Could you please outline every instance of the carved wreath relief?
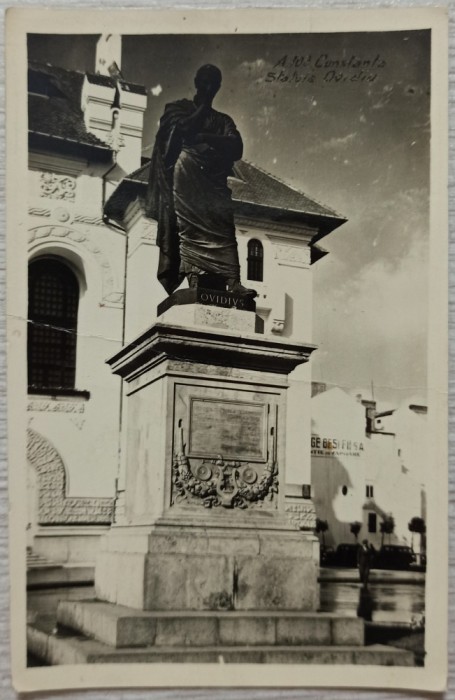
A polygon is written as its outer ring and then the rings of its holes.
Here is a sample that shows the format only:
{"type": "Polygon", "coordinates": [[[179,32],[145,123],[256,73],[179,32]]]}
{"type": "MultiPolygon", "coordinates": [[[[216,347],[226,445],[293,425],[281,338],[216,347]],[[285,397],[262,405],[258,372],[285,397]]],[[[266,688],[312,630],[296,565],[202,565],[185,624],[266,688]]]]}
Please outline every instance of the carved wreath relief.
{"type": "Polygon", "coordinates": [[[273,501],[278,491],[278,472],[275,454],[275,441],[272,429],[268,453],[269,457],[265,465],[255,465],[235,460],[225,460],[221,454],[212,459],[195,460],[193,465],[185,452],[185,446],[183,438],[183,428],[180,424],[178,431],[178,443],[172,467],[173,503],[177,504],[185,502],[202,505],[207,508],[221,506],[227,508],[240,508],[263,507],[264,503],[273,501]]]}
{"type": "Polygon", "coordinates": [[[67,176],[61,176],[54,173],[46,172],[42,172],[40,178],[40,193],[42,197],[48,197],[57,199],[73,201],[75,199],[76,189],[76,182],[75,178],[67,176]]]}

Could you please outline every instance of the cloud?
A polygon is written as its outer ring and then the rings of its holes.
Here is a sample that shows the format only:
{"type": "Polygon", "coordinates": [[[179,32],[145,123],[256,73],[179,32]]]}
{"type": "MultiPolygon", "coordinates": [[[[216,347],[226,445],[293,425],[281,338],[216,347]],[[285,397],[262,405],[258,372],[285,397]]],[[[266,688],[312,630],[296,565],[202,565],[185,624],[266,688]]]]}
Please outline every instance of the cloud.
{"type": "Polygon", "coordinates": [[[342,149],[346,148],[352,144],[357,137],[357,132],[352,132],[342,137],[334,137],[325,142],[321,144],[321,147],[326,150],[335,149],[342,149]]]}
{"type": "Polygon", "coordinates": [[[343,309],[343,315],[350,318],[355,322],[361,320],[362,331],[374,344],[387,338],[393,343],[398,343],[399,339],[420,336],[426,324],[427,286],[428,271],[424,254],[426,247],[420,245],[409,251],[396,268],[390,268],[381,259],[368,264],[353,280],[348,280],[338,297],[337,302],[339,310],[343,309]]]}
{"type": "Polygon", "coordinates": [[[332,137],[324,141],[320,139],[314,145],[307,148],[306,153],[317,153],[321,151],[342,150],[346,149],[352,145],[358,136],[358,132],[352,132],[340,137],[332,137]]]}
{"type": "Polygon", "coordinates": [[[361,232],[355,246],[355,255],[350,257],[352,262],[356,257],[361,265],[372,258],[380,259],[383,265],[392,268],[398,267],[411,250],[427,242],[429,222],[429,197],[427,188],[415,188],[397,192],[392,196],[375,200],[373,187],[369,199],[364,201],[363,208],[359,203],[357,224],[361,232]]]}
{"type": "Polygon", "coordinates": [[[357,216],[338,231],[331,244],[327,238],[327,246],[333,252],[315,267],[314,303],[315,315],[314,340],[320,347],[314,358],[313,368],[315,379],[350,388],[370,385],[372,380],[376,387],[404,396],[417,391],[424,392],[426,381],[426,357],[428,310],[428,192],[424,187],[395,192],[394,197],[371,199],[357,210],[357,216]]]}
{"type": "Polygon", "coordinates": [[[150,91],[153,96],[158,97],[161,93],[163,89],[161,85],[159,84],[157,84],[157,85],[151,88],[150,91]]]}
{"type": "Polygon", "coordinates": [[[250,78],[260,78],[264,76],[267,71],[271,70],[272,64],[268,62],[261,58],[258,58],[252,61],[245,61],[240,64],[239,71],[250,78]]]}
{"type": "Polygon", "coordinates": [[[322,354],[316,353],[313,366],[314,376],[330,383],[348,387],[368,386],[372,380],[376,388],[394,388],[408,393],[426,386],[426,355],[428,300],[428,263],[426,242],[415,244],[395,267],[388,266],[381,257],[364,266],[357,275],[347,276],[341,281],[328,287],[319,283],[315,285],[315,342],[321,346],[322,354]]]}

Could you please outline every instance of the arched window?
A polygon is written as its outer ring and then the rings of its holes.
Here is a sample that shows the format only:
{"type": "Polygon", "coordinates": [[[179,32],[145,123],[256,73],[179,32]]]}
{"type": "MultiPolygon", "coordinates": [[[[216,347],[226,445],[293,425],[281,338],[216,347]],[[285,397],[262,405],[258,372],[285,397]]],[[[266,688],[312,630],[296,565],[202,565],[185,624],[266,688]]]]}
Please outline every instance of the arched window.
{"type": "Polygon", "coordinates": [[[29,267],[28,334],[28,385],[31,390],[74,389],[75,385],[77,326],[79,295],[79,285],[76,275],[66,263],[56,258],[43,258],[32,262],[29,267]]]}
{"type": "Polygon", "coordinates": [[[263,281],[263,270],[264,256],[262,243],[256,239],[251,239],[248,243],[247,272],[247,279],[254,281],[263,281]]]}

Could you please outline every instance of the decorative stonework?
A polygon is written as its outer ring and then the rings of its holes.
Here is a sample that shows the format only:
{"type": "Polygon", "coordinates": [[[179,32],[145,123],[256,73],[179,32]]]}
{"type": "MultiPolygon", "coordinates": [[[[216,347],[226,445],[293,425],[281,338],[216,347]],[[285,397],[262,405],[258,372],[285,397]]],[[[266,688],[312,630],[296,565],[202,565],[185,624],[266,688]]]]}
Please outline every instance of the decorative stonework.
{"type": "Polygon", "coordinates": [[[120,134],[118,130],[113,130],[104,138],[104,142],[114,151],[117,152],[125,146],[125,140],[124,136],[120,134]]]}
{"type": "Polygon", "coordinates": [[[32,429],[27,429],[27,458],[37,472],[37,478],[38,524],[43,525],[98,524],[111,524],[113,516],[114,498],[66,497],[66,477],[64,464],[59,454],[49,441],[32,429]]]}
{"type": "Polygon", "coordinates": [[[285,509],[291,524],[296,530],[314,531],[316,524],[316,514],[314,505],[312,501],[308,499],[299,499],[297,503],[294,499],[286,499],[285,504],[285,509]]]}
{"type": "Polygon", "coordinates": [[[282,334],[284,330],[285,322],[284,318],[283,320],[274,319],[272,322],[271,331],[274,334],[282,334]]]}
{"type": "Polygon", "coordinates": [[[115,290],[115,282],[111,267],[107,258],[98,246],[91,240],[91,236],[84,232],[63,226],[59,225],[46,225],[35,227],[29,230],[28,244],[30,249],[37,245],[42,240],[53,238],[70,241],[74,244],[83,246],[87,250],[96,258],[99,267],[102,273],[103,285],[103,301],[115,305],[123,303],[123,293],[115,290]]]}
{"type": "Polygon", "coordinates": [[[40,176],[40,196],[69,201],[74,201],[76,193],[76,179],[72,177],[59,175],[49,172],[42,172],[40,176]]]}
{"type": "Polygon", "coordinates": [[[78,214],[74,216],[74,221],[76,222],[93,225],[99,226],[103,226],[105,225],[102,219],[102,218],[95,216],[87,216],[78,214]]]}
{"type": "Polygon", "coordinates": [[[85,423],[85,418],[82,418],[73,414],[69,418],[70,422],[80,431],[84,427],[85,423]]]}
{"type": "Polygon", "coordinates": [[[141,223],[139,227],[139,231],[138,232],[141,239],[149,242],[155,244],[156,240],[157,228],[155,223],[148,219],[144,219],[141,223]]]}
{"type": "Polygon", "coordinates": [[[66,208],[62,207],[58,207],[53,211],[52,215],[56,220],[62,223],[65,223],[69,221],[71,217],[70,213],[66,208]]]}
{"type": "Polygon", "coordinates": [[[297,267],[308,267],[311,263],[311,254],[310,250],[307,246],[303,247],[299,247],[290,245],[274,245],[275,258],[280,265],[287,265],[297,267]]]}
{"type": "Polygon", "coordinates": [[[65,223],[67,224],[73,220],[73,213],[69,210],[73,207],[68,208],[63,206],[57,206],[52,209],[40,207],[29,207],[28,211],[29,215],[50,218],[54,221],[60,223],[65,223]]]}
{"type": "Polygon", "coordinates": [[[35,216],[50,217],[51,213],[51,210],[47,208],[33,207],[29,207],[28,211],[29,215],[35,216]]]}
{"type": "Polygon", "coordinates": [[[30,400],[27,405],[27,411],[46,412],[58,412],[65,413],[80,414],[85,412],[85,403],[81,401],[66,401],[44,400],[30,400]]]}
{"type": "MultiPolygon", "coordinates": [[[[172,470],[173,492],[173,503],[178,504],[184,502],[202,505],[207,508],[221,506],[227,508],[237,508],[244,509],[254,507],[262,507],[265,501],[273,501],[278,491],[278,471],[275,461],[269,460],[259,475],[258,471],[261,466],[233,460],[225,461],[221,455],[217,459],[197,461],[192,466],[185,452],[185,447],[183,443],[183,431],[180,427],[179,447],[175,455],[172,470]]],[[[269,454],[274,455],[273,448],[269,454]]]]}
{"type": "Polygon", "coordinates": [[[140,245],[155,245],[156,241],[157,229],[156,223],[153,221],[144,217],[129,228],[129,237],[128,256],[130,257],[133,255],[140,245]]]}

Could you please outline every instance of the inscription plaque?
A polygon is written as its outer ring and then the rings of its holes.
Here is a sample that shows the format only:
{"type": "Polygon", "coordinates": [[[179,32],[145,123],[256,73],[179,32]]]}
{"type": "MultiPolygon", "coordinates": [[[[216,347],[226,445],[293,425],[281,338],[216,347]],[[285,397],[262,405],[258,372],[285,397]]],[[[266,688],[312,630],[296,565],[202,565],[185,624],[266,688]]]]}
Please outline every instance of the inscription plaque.
{"type": "Polygon", "coordinates": [[[221,454],[225,458],[231,458],[240,460],[265,462],[267,458],[267,429],[266,416],[267,406],[260,404],[253,404],[242,402],[192,398],[190,408],[189,456],[200,457],[216,457],[221,454]]]}
{"type": "Polygon", "coordinates": [[[225,308],[235,308],[247,311],[256,311],[256,302],[250,297],[242,297],[231,292],[210,289],[202,287],[178,290],[174,292],[156,307],[158,316],[163,313],[168,309],[175,305],[200,304],[215,306],[225,308]]]}

